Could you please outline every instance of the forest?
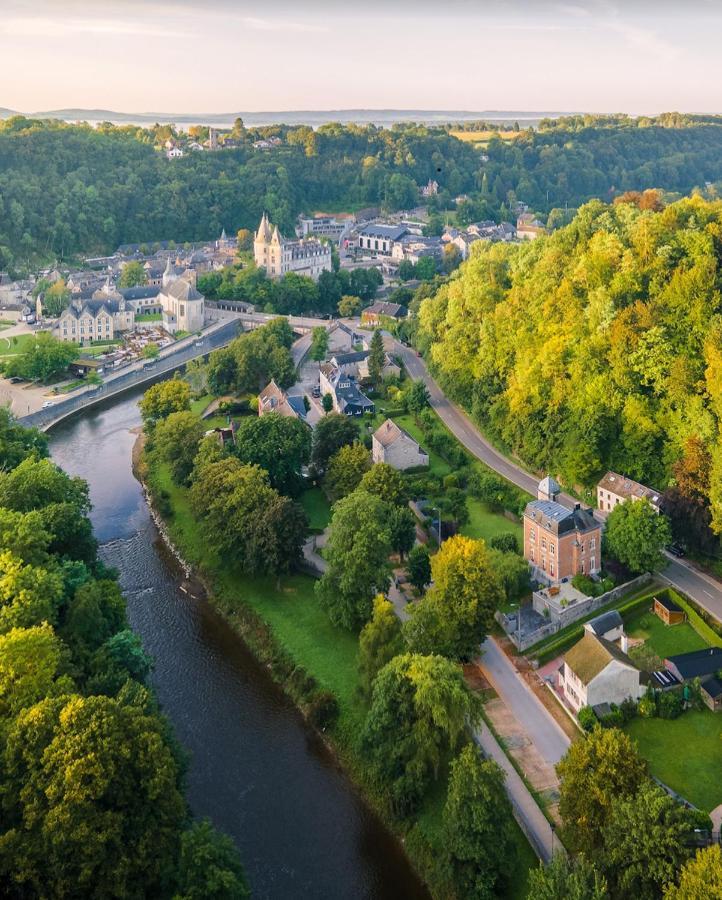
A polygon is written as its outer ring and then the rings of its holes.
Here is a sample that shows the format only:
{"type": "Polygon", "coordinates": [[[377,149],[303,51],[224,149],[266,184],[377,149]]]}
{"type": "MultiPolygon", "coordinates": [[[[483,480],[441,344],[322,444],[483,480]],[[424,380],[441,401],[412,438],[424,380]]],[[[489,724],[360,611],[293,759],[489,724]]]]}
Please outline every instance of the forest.
{"type": "Polygon", "coordinates": [[[107,568],[99,558],[90,520],[88,486],[82,479],[68,476],[48,459],[45,436],[16,424],[6,409],[0,409],[0,617],[0,894],[4,897],[153,897],[184,900],[247,898],[246,881],[233,843],[205,821],[193,821],[184,795],[185,757],[147,682],[152,663],[129,626],[116,572],[107,568]]]}
{"type": "Polygon", "coordinates": [[[370,126],[328,124],[314,130],[307,126],[237,129],[238,147],[214,153],[195,152],[174,160],[164,158],[163,141],[174,134],[170,125],[146,129],[105,123],[95,128],[16,116],[0,123],[0,269],[22,271],[38,261],[109,252],[123,243],[172,239],[178,242],[210,239],[222,232],[255,227],[263,210],[289,235],[299,212],[350,210],[371,206],[394,210],[412,208],[419,200],[419,188],[433,178],[439,185],[439,194],[430,205],[436,211],[452,210],[454,198],[463,193],[473,200],[476,217],[513,218],[512,207],[518,199],[540,214],[577,206],[593,198],[608,200],[625,191],[653,188],[682,193],[722,180],[722,131],[716,119],[671,115],[651,120],[585,117],[544,122],[538,131],[527,130],[506,141],[492,137],[483,151],[452,136],[446,128],[406,124],[387,129],[370,126]],[[273,134],[282,137],[282,145],[269,152],[253,150],[253,139],[273,134]]]}
{"type": "Polygon", "coordinates": [[[476,243],[471,259],[419,309],[417,340],[447,391],[467,408],[487,432],[533,468],[553,471],[568,485],[592,487],[608,467],[659,489],[683,488],[692,508],[703,506],[704,520],[719,534],[722,529],[722,447],[719,438],[722,421],[722,202],[689,197],[659,210],[639,208],[645,198],[608,205],[596,200],[582,207],[570,225],[526,245],[476,243]]]}

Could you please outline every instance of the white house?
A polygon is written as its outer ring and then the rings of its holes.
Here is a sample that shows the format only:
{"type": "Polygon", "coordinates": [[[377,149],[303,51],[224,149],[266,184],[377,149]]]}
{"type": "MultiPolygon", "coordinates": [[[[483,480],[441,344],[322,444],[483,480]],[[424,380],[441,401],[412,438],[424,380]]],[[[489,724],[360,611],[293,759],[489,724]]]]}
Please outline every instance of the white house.
{"type": "Polygon", "coordinates": [[[560,672],[560,687],[570,706],[577,712],[583,707],[614,703],[618,705],[628,698],[638,699],[645,693],[645,687],[642,683],[642,674],[634,665],[631,659],[614,644],[586,630],[584,635],[564,656],[560,672]]]}
{"type": "Polygon", "coordinates": [[[609,471],[604,476],[598,484],[597,489],[598,509],[610,511],[617,505],[629,499],[636,500],[647,499],[656,512],[660,511],[661,496],[659,492],[622,475],[609,471]]]}
{"type": "Polygon", "coordinates": [[[372,435],[372,457],[374,463],[386,463],[399,471],[415,467],[429,465],[429,456],[408,433],[388,418],[372,435]]]}

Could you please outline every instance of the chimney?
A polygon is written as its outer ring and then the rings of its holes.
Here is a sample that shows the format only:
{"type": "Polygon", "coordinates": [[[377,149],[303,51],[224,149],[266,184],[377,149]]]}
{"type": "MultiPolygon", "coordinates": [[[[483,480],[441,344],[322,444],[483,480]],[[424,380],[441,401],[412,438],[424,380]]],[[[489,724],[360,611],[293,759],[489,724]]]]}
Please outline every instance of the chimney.
{"type": "Polygon", "coordinates": [[[577,511],[581,509],[581,507],[580,503],[575,503],[574,508],[575,511],[577,511]]]}
{"type": "Polygon", "coordinates": [[[628,653],[629,640],[627,635],[623,632],[620,639],[620,648],[624,654],[628,653]]]}

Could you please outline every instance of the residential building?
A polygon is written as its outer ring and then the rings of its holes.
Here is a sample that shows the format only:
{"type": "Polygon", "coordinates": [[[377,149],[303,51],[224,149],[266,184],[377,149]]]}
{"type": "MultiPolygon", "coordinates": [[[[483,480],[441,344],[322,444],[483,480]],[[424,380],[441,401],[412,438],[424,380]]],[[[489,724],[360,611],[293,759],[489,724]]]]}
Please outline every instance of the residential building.
{"type": "Polygon", "coordinates": [[[535,578],[553,582],[570,578],[577,574],[596,575],[601,567],[601,524],[595,520],[591,510],[582,508],[578,503],[571,509],[563,506],[556,501],[559,486],[548,476],[540,482],[538,489],[538,499],[527,504],[524,514],[524,553],[534,570],[535,578]]]}
{"type": "Polygon", "coordinates": [[[709,647],[703,649],[672,656],[664,660],[665,668],[669,671],[681,682],[689,681],[700,678],[716,675],[722,670],[722,647],[709,647]]]}
{"type": "Polygon", "coordinates": [[[399,320],[406,318],[408,314],[407,308],[400,304],[384,301],[378,301],[361,311],[361,321],[363,324],[375,326],[379,325],[383,318],[393,318],[399,320]]]}
{"type": "Polygon", "coordinates": [[[171,159],[182,158],[184,155],[184,150],[177,146],[174,146],[166,151],[166,158],[171,159]]]}
{"type": "Polygon", "coordinates": [[[298,233],[300,238],[317,237],[327,237],[339,242],[349,233],[355,221],[355,217],[351,214],[344,214],[339,216],[317,215],[310,217],[299,217],[298,233]]]}
{"type": "Polygon", "coordinates": [[[297,418],[305,422],[307,416],[305,405],[301,396],[290,396],[272,380],[261,392],[258,397],[258,415],[261,416],[273,412],[285,417],[297,418]]]}
{"type": "Polygon", "coordinates": [[[535,218],[533,214],[529,213],[523,213],[517,218],[516,233],[517,238],[524,240],[533,240],[547,232],[542,222],[535,218]]]}
{"type": "MultiPolygon", "coordinates": [[[[401,373],[401,367],[397,365],[389,354],[385,352],[384,357],[384,364],[382,368],[381,375],[382,380],[391,377],[400,377],[401,373]]],[[[368,360],[368,354],[358,365],[357,373],[360,380],[365,381],[370,379],[368,360]]]]}
{"type": "Polygon", "coordinates": [[[403,429],[389,418],[372,434],[372,458],[374,463],[386,463],[398,470],[402,470],[429,465],[429,456],[413,438],[403,429]]]}
{"type": "Polygon", "coordinates": [[[317,280],[322,271],[332,271],[332,252],[330,244],[311,238],[300,240],[288,240],[282,237],[277,226],[272,227],[265,212],[254,239],[254,257],[257,267],[265,269],[270,278],[280,278],[291,271],[317,280]]]}
{"type": "Polygon", "coordinates": [[[618,610],[611,610],[595,617],[589,621],[584,625],[584,629],[597,637],[612,642],[620,639],[624,632],[624,627],[622,618],[618,610]]]}
{"type": "Polygon", "coordinates": [[[628,499],[637,500],[646,499],[658,513],[661,499],[660,492],[645,486],[625,476],[609,471],[604,476],[597,485],[597,501],[599,510],[611,511],[617,505],[628,499]]]}
{"type": "Polygon", "coordinates": [[[333,407],[335,411],[349,416],[357,416],[367,412],[373,413],[375,409],[373,402],[362,393],[358,386],[355,378],[351,375],[345,375],[338,369],[331,364],[325,364],[320,367],[319,378],[321,395],[330,394],[333,400],[333,407]]]}
{"type": "Polygon", "coordinates": [[[111,340],[117,337],[118,333],[132,329],[134,322],[134,313],[123,298],[101,296],[90,300],[72,299],[69,305],[61,314],[53,326],[53,335],[61,340],[84,345],[94,340],[106,339],[111,340]]]}
{"type": "Polygon", "coordinates": [[[563,663],[559,671],[560,679],[559,685],[566,700],[576,713],[584,706],[594,707],[604,704],[619,704],[628,699],[637,700],[644,694],[645,686],[641,672],[636,668],[631,659],[614,644],[586,630],[584,636],[563,656],[563,663]]]}
{"type": "Polygon", "coordinates": [[[363,252],[377,256],[391,256],[394,244],[409,233],[409,229],[403,225],[369,224],[359,230],[357,235],[358,247],[363,252]]]}
{"type": "Polygon", "coordinates": [[[344,375],[351,375],[355,377],[359,377],[359,368],[362,363],[366,361],[369,355],[369,350],[365,349],[358,351],[352,351],[341,353],[337,353],[330,358],[330,363],[344,375]]]}

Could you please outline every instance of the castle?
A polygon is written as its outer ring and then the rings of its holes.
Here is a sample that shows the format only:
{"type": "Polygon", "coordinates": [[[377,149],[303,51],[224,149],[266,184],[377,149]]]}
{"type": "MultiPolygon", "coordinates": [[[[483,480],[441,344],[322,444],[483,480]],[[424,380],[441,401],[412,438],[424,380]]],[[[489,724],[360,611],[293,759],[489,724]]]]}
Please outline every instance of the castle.
{"type": "Polygon", "coordinates": [[[291,272],[317,279],[324,270],[332,271],[332,254],[330,245],[314,239],[288,240],[281,236],[277,226],[271,226],[266,213],[264,212],[254,240],[254,258],[257,266],[264,269],[270,278],[279,278],[291,272]]]}

